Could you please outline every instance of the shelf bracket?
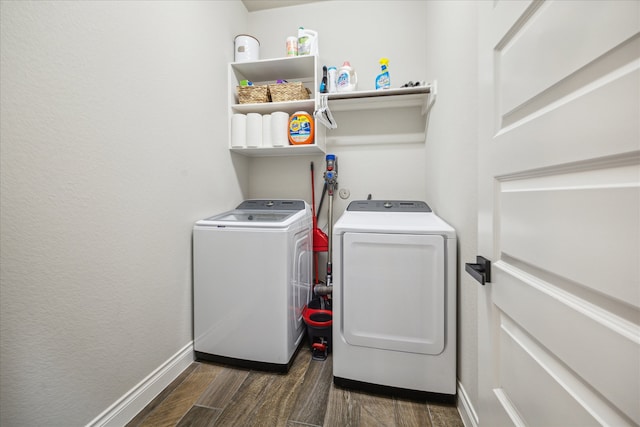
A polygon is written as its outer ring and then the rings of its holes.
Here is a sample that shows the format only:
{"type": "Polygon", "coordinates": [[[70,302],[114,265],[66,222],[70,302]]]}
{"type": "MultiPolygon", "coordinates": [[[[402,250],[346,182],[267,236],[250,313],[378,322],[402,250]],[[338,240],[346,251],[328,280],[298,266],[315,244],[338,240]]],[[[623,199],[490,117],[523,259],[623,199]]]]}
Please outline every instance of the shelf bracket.
{"type": "Polygon", "coordinates": [[[421,112],[423,116],[428,114],[435,103],[437,96],[437,80],[435,80],[431,83],[430,87],[429,96],[428,98],[423,105],[421,112]]]}

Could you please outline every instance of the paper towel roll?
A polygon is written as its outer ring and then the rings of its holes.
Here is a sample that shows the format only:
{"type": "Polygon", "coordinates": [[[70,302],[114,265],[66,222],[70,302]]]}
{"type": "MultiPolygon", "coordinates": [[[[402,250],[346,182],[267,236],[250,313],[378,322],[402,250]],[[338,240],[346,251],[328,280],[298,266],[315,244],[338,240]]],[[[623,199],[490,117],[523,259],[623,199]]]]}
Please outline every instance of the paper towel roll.
{"type": "Polygon", "coordinates": [[[258,113],[247,113],[246,136],[246,143],[247,147],[262,147],[262,115],[258,113]]]}
{"type": "Polygon", "coordinates": [[[289,118],[289,114],[285,112],[273,112],[271,115],[271,127],[272,143],[274,147],[280,147],[289,145],[288,134],[289,118]]]}
{"type": "Polygon", "coordinates": [[[231,127],[231,146],[238,148],[246,146],[246,114],[233,114],[232,118],[231,127]]]}
{"type": "Polygon", "coordinates": [[[266,114],[262,116],[262,142],[263,147],[273,147],[272,141],[271,130],[271,114],[266,114]]]}

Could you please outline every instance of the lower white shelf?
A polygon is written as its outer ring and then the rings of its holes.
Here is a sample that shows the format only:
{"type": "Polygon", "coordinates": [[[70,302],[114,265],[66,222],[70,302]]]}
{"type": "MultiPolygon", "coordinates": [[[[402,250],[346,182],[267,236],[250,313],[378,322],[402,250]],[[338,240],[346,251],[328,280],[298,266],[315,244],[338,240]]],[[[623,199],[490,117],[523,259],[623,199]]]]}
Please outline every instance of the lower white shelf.
{"type": "Polygon", "coordinates": [[[308,144],[306,145],[292,145],[280,147],[230,147],[231,151],[239,154],[251,157],[285,156],[302,155],[307,155],[324,154],[326,151],[316,144],[308,144]]]}

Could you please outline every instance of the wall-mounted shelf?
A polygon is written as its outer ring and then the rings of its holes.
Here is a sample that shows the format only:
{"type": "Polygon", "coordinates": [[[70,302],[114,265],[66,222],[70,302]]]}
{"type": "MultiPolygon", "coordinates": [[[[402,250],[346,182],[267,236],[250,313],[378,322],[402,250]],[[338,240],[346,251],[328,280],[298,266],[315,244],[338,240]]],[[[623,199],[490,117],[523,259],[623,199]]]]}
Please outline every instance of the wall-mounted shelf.
{"type": "Polygon", "coordinates": [[[425,86],[389,89],[333,93],[329,94],[322,94],[321,96],[327,97],[329,107],[332,112],[379,109],[388,109],[408,107],[420,107],[423,115],[428,113],[434,102],[437,92],[437,82],[435,81],[425,86]]]}
{"type": "Polygon", "coordinates": [[[382,144],[405,144],[424,143],[426,139],[426,127],[429,113],[435,102],[437,91],[437,81],[423,86],[378,90],[374,90],[320,94],[320,105],[327,105],[330,112],[335,113],[334,120],[338,124],[337,129],[331,129],[326,132],[326,139],[327,143],[338,145],[358,145],[362,146],[382,144]],[[384,123],[384,128],[378,127],[374,130],[370,130],[371,124],[384,123]],[[354,124],[363,123],[363,119],[367,121],[368,125],[354,129],[354,124]]]}
{"type": "Polygon", "coordinates": [[[338,113],[337,121],[345,120],[345,124],[360,123],[361,117],[354,118],[353,114],[360,112],[371,116],[371,120],[378,121],[380,114],[402,114],[404,119],[405,109],[413,109],[409,114],[412,118],[411,126],[399,125],[394,127],[393,120],[386,121],[388,128],[359,133],[348,130],[349,126],[344,126],[339,129],[327,131],[325,127],[316,122],[314,144],[277,147],[229,147],[230,151],[247,156],[254,157],[310,155],[325,153],[327,141],[335,144],[348,145],[363,145],[397,143],[423,143],[426,137],[425,128],[429,112],[435,102],[438,82],[434,81],[424,86],[414,87],[321,94],[316,92],[318,79],[317,56],[303,56],[234,63],[229,64],[229,132],[232,115],[238,113],[245,114],[250,113],[269,114],[279,110],[292,114],[298,111],[305,111],[311,114],[321,105],[327,105],[331,113],[338,113]],[[313,99],[283,102],[271,102],[252,104],[239,104],[236,93],[236,87],[240,81],[246,79],[258,84],[274,83],[278,79],[301,82],[315,95],[313,99]],[[347,114],[341,117],[341,111],[347,114]]]}
{"type": "MultiPolygon", "coordinates": [[[[290,57],[260,60],[256,61],[230,63],[228,70],[228,108],[229,137],[231,141],[231,117],[235,114],[241,114],[256,113],[264,115],[279,111],[291,114],[302,110],[312,115],[316,109],[318,98],[314,96],[318,86],[317,56],[308,55],[306,56],[290,57]],[[242,104],[238,103],[236,88],[242,80],[251,80],[255,85],[274,84],[279,78],[291,82],[301,82],[311,93],[312,99],[282,102],[273,102],[242,104]]],[[[279,147],[233,147],[229,140],[229,150],[233,152],[252,157],[289,156],[323,154],[325,150],[325,131],[315,126],[314,144],[304,145],[291,145],[279,147]]]]}

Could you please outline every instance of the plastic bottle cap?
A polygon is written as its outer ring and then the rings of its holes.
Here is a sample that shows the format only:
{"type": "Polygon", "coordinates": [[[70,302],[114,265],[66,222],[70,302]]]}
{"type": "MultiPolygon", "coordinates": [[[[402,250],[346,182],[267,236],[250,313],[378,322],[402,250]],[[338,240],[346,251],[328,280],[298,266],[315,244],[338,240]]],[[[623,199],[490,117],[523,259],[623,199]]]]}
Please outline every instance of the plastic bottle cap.
{"type": "Polygon", "coordinates": [[[343,66],[347,66],[350,67],[350,65],[349,61],[345,61],[343,64],[343,66]]]}

